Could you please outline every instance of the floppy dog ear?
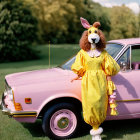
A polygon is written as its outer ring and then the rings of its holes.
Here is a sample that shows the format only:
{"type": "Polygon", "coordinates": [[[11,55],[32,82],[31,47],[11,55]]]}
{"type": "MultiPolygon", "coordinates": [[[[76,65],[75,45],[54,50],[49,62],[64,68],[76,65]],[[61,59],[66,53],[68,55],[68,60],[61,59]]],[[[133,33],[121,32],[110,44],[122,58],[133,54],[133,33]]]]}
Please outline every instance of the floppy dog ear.
{"type": "Polygon", "coordinates": [[[88,40],[88,31],[86,31],[88,30],[84,31],[81,38],[79,44],[80,42],[80,48],[84,50],[85,51],[89,51],[91,47],[91,44],[88,40]]]}
{"type": "Polygon", "coordinates": [[[106,48],[106,42],[105,37],[102,31],[100,30],[98,30],[98,34],[100,37],[100,41],[96,44],[96,48],[101,51],[105,50],[103,49],[106,48]]]}
{"type": "Polygon", "coordinates": [[[84,28],[89,29],[91,26],[87,20],[81,17],[80,16],[81,23],[84,28]]]}

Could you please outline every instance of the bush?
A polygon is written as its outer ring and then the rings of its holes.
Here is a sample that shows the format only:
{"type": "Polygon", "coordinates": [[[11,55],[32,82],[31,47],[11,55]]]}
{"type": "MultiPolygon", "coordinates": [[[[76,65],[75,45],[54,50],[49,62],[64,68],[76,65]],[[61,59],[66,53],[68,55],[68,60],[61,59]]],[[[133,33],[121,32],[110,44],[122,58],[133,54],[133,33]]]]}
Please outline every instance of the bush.
{"type": "Polygon", "coordinates": [[[37,21],[32,15],[28,7],[24,5],[21,1],[13,0],[5,0],[0,2],[0,60],[1,62],[6,61],[18,61],[23,60],[34,59],[38,57],[37,55],[37,51],[32,48],[31,46],[37,39],[37,21]]]}

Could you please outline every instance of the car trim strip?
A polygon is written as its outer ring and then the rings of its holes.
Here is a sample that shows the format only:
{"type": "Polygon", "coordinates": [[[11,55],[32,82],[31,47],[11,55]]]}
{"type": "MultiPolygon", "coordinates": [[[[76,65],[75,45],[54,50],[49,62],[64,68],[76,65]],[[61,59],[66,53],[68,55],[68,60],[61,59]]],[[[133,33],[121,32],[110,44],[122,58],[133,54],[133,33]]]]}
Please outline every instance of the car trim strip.
{"type": "Polygon", "coordinates": [[[18,118],[23,117],[36,117],[36,115],[13,115],[12,117],[18,118]]]}
{"type": "Polygon", "coordinates": [[[131,100],[116,100],[116,102],[129,102],[140,101],[140,99],[135,99],[131,100]]]}
{"type": "Polygon", "coordinates": [[[37,115],[37,113],[35,112],[24,112],[20,113],[12,113],[10,114],[14,117],[36,117],[37,115]]]}
{"type": "Polygon", "coordinates": [[[11,111],[4,113],[12,117],[36,117],[37,116],[37,112],[25,112],[27,111],[21,112],[9,112],[11,111]]]}

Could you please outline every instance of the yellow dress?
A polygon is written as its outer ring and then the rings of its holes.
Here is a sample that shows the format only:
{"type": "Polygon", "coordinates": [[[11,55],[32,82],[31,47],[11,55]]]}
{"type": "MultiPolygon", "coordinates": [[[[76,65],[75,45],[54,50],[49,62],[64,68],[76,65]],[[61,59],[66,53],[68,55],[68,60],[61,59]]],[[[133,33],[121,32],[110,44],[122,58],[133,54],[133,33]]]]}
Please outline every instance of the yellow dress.
{"type": "Polygon", "coordinates": [[[94,128],[98,128],[101,123],[105,120],[106,116],[107,109],[108,103],[107,84],[106,76],[108,75],[112,76],[118,73],[120,69],[119,65],[117,63],[105,50],[101,52],[100,56],[96,57],[90,57],[87,52],[82,49],[78,52],[78,53],[74,62],[71,68],[76,74],[82,77],[82,99],[83,115],[85,122],[89,124],[94,128]]]}

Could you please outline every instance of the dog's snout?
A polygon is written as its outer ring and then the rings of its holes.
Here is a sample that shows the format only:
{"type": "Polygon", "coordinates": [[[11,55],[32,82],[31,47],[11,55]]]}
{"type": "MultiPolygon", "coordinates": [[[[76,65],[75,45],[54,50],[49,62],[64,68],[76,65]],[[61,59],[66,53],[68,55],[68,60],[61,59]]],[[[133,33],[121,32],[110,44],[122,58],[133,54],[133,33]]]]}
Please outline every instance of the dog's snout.
{"type": "Polygon", "coordinates": [[[96,39],[95,38],[90,39],[93,41],[94,44],[96,39]]]}

